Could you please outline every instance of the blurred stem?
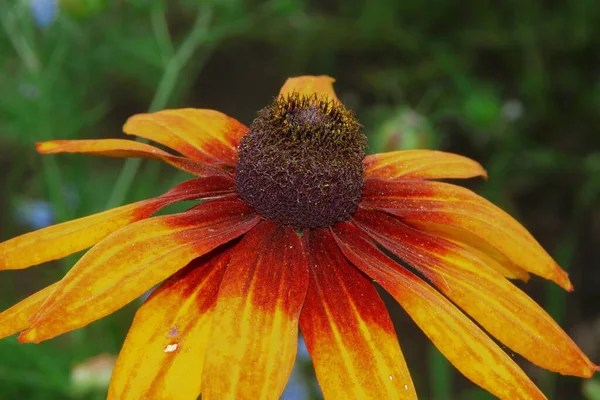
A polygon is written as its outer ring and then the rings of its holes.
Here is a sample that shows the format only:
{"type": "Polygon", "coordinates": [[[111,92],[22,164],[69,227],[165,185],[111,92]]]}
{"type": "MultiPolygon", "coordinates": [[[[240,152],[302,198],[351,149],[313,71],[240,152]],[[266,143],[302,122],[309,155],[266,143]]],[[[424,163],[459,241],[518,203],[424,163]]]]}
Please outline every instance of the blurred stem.
{"type": "MultiPolygon", "coordinates": [[[[209,27],[212,16],[212,9],[205,8],[201,8],[191,31],[177,51],[170,59],[167,63],[160,82],[149,107],[148,111],[153,112],[165,108],[172,94],[182,69],[189,61],[205,35],[209,27]]],[[[142,160],[138,158],[131,158],[126,160],[124,165],[117,179],[106,206],[107,209],[113,208],[123,203],[126,197],[132,182],[139,169],[142,160]]],[[[140,140],[142,143],[146,140],[140,140]]]]}
{"type": "MultiPolygon", "coordinates": [[[[215,27],[212,31],[208,29],[212,18],[212,8],[205,7],[201,8],[191,31],[177,51],[168,61],[148,111],[152,112],[165,108],[173,92],[183,67],[187,64],[200,44],[211,44],[231,34],[242,30],[257,17],[269,13],[280,10],[282,4],[277,0],[273,0],[262,4],[256,11],[230,24],[215,27]]],[[[107,209],[121,205],[124,201],[141,164],[141,159],[127,159],[116,181],[106,206],[107,209]]],[[[154,33],[160,36],[157,40],[164,45],[169,46],[170,39],[163,36],[169,34],[166,24],[161,28],[161,22],[157,19],[154,33]]],[[[155,10],[163,13],[162,19],[164,20],[164,7],[159,7],[155,10]]],[[[148,142],[143,139],[135,139],[142,143],[148,142]]],[[[152,16],[153,19],[159,16],[152,16]]]]}
{"type": "Polygon", "coordinates": [[[164,73],[157,90],[149,107],[150,112],[156,111],[165,107],[172,93],[181,71],[191,58],[208,30],[212,16],[212,9],[203,9],[199,13],[191,32],[174,55],[167,64],[164,73]]]}
{"type": "Polygon", "coordinates": [[[34,74],[38,74],[41,69],[41,64],[34,50],[29,44],[19,28],[16,25],[15,11],[6,12],[3,10],[0,14],[0,22],[16,52],[28,71],[34,74]]]}
{"type": "Polygon", "coordinates": [[[428,346],[428,362],[430,382],[431,392],[431,398],[434,400],[452,400],[452,389],[453,371],[451,366],[444,356],[440,353],[434,345],[430,344],[428,346]]]}
{"type": "MultiPolygon", "coordinates": [[[[27,40],[22,31],[17,25],[17,14],[18,10],[16,5],[12,10],[8,11],[3,9],[0,13],[0,22],[10,41],[16,53],[27,70],[39,86],[39,80],[42,69],[41,63],[34,49],[27,40]]],[[[62,180],[60,170],[54,158],[50,157],[43,157],[42,166],[46,188],[49,197],[55,209],[56,220],[63,221],[68,218],[68,209],[64,201],[64,197],[61,192],[62,188],[62,180]]],[[[45,105],[42,98],[38,104],[40,106],[37,116],[33,116],[34,120],[40,121],[38,130],[43,138],[49,137],[43,133],[50,129],[46,123],[46,118],[45,105]]]]}
{"type": "Polygon", "coordinates": [[[152,10],[151,17],[152,28],[158,45],[160,49],[162,58],[165,65],[167,65],[169,61],[173,56],[175,50],[172,43],[167,23],[164,3],[162,1],[156,3],[152,10]]]}
{"type": "Polygon", "coordinates": [[[60,171],[58,165],[53,157],[42,157],[42,166],[46,188],[51,202],[55,207],[54,212],[55,212],[57,221],[66,221],[69,217],[66,206],[64,203],[64,197],[62,193],[62,180],[60,171]]]}

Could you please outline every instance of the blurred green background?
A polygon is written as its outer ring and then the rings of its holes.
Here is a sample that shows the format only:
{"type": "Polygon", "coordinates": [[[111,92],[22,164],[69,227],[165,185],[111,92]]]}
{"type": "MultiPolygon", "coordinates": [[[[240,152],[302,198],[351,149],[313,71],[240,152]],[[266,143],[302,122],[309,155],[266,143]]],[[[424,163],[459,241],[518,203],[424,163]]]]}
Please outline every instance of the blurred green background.
{"type": "MultiPolygon", "coordinates": [[[[356,112],[370,138],[370,152],[409,148],[436,148],[457,152],[480,161],[489,170],[489,181],[467,183],[520,220],[569,273],[577,291],[567,295],[552,284],[534,278],[523,288],[552,314],[592,359],[600,362],[600,48],[600,3],[596,0],[511,1],[409,0],[195,0],[2,0],[0,10],[0,241],[54,223],[97,212],[116,205],[158,195],[186,176],[156,162],[132,162],[75,155],[41,156],[35,152],[34,142],[51,139],[119,137],[121,124],[133,113],[183,106],[218,109],[248,124],[258,110],[269,102],[289,75],[328,74],[337,78],[336,89],[341,100],[356,112]]],[[[14,337],[0,341],[0,399],[103,399],[112,354],[117,354],[139,302],[89,326],[39,345],[19,345],[14,337]]],[[[490,398],[449,366],[393,301],[388,301],[420,398],[436,400],[477,400],[490,398]]],[[[1,272],[0,307],[4,309],[62,276],[78,257],[18,272],[1,272]]],[[[600,379],[586,381],[546,373],[514,356],[551,399],[600,399],[600,379]]],[[[307,353],[303,349],[284,399],[319,398],[307,353]]]]}

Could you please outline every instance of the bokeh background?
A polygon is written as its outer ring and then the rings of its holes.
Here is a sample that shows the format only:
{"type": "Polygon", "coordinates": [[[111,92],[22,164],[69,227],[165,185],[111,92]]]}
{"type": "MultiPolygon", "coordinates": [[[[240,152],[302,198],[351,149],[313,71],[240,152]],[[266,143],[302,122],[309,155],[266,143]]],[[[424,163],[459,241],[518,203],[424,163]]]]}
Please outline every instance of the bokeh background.
{"type": "MultiPolygon", "coordinates": [[[[369,136],[371,152],[431,147],[456,152],[479,160],[489,171],[489,181],[467,184],[518,218],[570,274],[577,291],[566,295],[557,286],[534,278],[523,288],[549,311],[593,360],[600,363],[600,4],[597,0],[509,1],[409,0],[1,0],[0,11],[0,241],[54,223],[94,213],[119,204],[158,195],[186,177],[157,162],[141,162],[68,155],[42,157],[35,152],[36,140],[119,137],[121,125],[131,113],[183,106],[219,109],[247,124],[276,93],[287,76],[325,73],[337,77],[336,89],[343,102],[357,113],[369,136]]],[[[38,345],[19,345],[14,336],[0,341],[0,399],[103,399],[113,358],[117,354],[140,300],[111,316],[82,329],[38,345]]],[[[386,296],[420,398],[436,400],[479,400],[491,397],[467,381],[436,352],[403,312],[386,296]]],[[[0,280],[0,308],[4,309],[37,290],[59,279],[76,261],[77,257],[17,272],[2,272],[0,280]]],[[[586,381],[545,373],[510,352],[551,399],[600,399],[600,379],[586,381]]],[[[284,399],[316,399],[320,397],[306,349],[301,346],[298,361],[284,399]]]]}

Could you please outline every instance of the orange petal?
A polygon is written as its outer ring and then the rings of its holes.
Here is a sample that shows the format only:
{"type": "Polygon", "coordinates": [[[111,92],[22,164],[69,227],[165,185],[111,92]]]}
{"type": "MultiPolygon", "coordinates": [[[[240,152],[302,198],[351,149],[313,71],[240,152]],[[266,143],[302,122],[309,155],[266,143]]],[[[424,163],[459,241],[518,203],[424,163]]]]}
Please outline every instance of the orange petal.
{"type": "Polygon", "coordinates": [[[233,192],[233,182],[230,178],[220,177],[210,177],[190,180],[182,183],[161,196],[120,207],[82,218],[52,226],[16,237],[0,244],[0,270],[22,269],[45,262],[61,258],[92,246],[113,232],[125,226],[150,216],[162,208],[179,201],[198,199],[233,192]]]}
{"type": "Polygon", "coordinates": [[[297,234],[290,228],[277,227],[276,223],[264,222],[245,236],[233,251],[233,255],[222,282],[215,311],[202,380],[202,398],[206,400],[219,399],[279,399],[290,375],[296,354],[298,330],[298,320],[308,284],[308,271],[306,254],[301,241],[297,234]]]}
{"type": "Polygon", "coordinates": [[[279,96],[287,96],[295,93],[306,96],[316,95],[320,97],[325,96],[332,100],[339,102],[339,101],[333,88],[333,83],[336,79],[323,75],[319,76],[305,76],[290,78],[287,79],[280,91],[279,96]]]}
{"type": "Polygon", "coordinates": [[[233,118],[214,110],[188,108],[188,109],[165,110],[153,113],[141,114],[134,115],[128,119],[123,128],[125,133],[149,139],[169,147],[193,159],[210,164],[222,164],[234,167],[237,162],[237,146],[241,137],[248,132],[248,128],[233,118]]]}
{"type": "Polygon", "coordinates": [[[440,182],[419,181],[401,182],[388,182],[368,179],[365,183],[362,206],[366,208],[375,208],[401,217],[403,221],[424,231],[471,246],[503,263],[513,264],[527,271],[551,280],[567,290],[573,290],[566,272],[562,270],[526,229],[509,215],[485,199],[462,187],[440,182]]]}
{"type": "Polygon", "coordinates": [[[174,215],[155,217],[132,224],[110,235],[86,253],[61,281],[60,285],[33,317],[31,328],[20,335],[19,340],[26,342],[39,342],[86,325],[115,311],[137,298],[150,288],[170,276],[190,261],[247,232],[258,222],[258,218],[239,200],[229,201],[210,201],[194,211],[174,215]]]}
{"type": "Polygon", "coordinates": [[[501,262],[476,248],[453,240],[447,239],[479,259],[483,264],[499,273],[503,276],[510,279],[518,279],[528,283],[531,276],[527,271],[511,262],[501,262]]]}
{"type": "Polygon", "coordinates": [[[360,211],[355,214],[355,222],[380,244],[417,269],[445,295],[470,315],[492,335],[504,344],[542,368],[568,375],[591,377],[594,372],[595,366],[568,336],[545,311],[524,293],[495,271],[489,268],[466,250],[448,241],[420,232],[391,216],[378,212],[368,212],[360,211]]]}
{"type": "Polygon", "coordinates": [[[403,150],[371,155],[364,158],[365,178],[374,178],[386,180],[413,179],[449,179],[470,178],[480,176],[487,178],[487,173],[480,164],[468,158],[455,154],[430,150],[403,150]]]}
{"type": "Polygon", "coordinates": [[[350,261],[377,282],[394,297],[440,351],[455,367],[469,379],[491,393],[503,399],[545,399],[545,397],[511,358],[498,347],[490,338],[456,307],[433,288],[412,273],[403,268],[399,268],[397,264],[378,250],[373,243],[365,238],[363,232],[347,222],[333,226],[334,236],[342,251],[350,261]]]}
{"type": "Polygon", "coordinates": [[[117,139],[103,139],[99,140],[58,140],[36,143],[37,151],[43,154],[72,153],[82,153],[94,155],[113,157],[140,158],[146,158],[159,160],[189,173],[199,176],[225,176],[229,175],[225,171],[202,162],[195,160],[183,157],[174,156],[150,145],[129,140],[117,139]]]}
{"type": "Polygon", "coordinates": [[[193,261],[184,269],[161,285],[138,310],[119,356],[112,376],[108,398],[121,400],[146,398],[163,399],[197,399],[200,394],[202,369],[212,320],[212,316],[222,278],[230,258],[231,251],[220,251],[216,254],[212,253],[193,261]]]}
{"type": "Polygon", "coordinates": [[[53,284],[33,294],[0,314],[0,338],[6,337],[27,329],[30,325],[29,318],[39,309],[41,305],[58,286],[58,282],[53,284]]]}
{"type": "Polygon", "coordinates": [[[320,386],[326,399],[417,399],[415,389],[401,351],[395,331],[386,308],[372,283],[345,259],[331,235],[320,230],[310,231],[310,282],[306,300],[300,318],[300,326],[313,362],[320,386]]]}

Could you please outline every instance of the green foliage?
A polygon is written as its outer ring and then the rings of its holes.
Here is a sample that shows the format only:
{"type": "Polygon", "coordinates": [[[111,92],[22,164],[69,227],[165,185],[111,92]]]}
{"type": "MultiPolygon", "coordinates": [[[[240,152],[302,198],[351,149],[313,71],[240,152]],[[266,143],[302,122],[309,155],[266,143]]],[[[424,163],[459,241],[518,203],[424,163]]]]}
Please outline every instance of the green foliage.
{"type": "Polygon", "coordinates": [[[587,400],[600,400],[600,381],[597,379],[596,379],[585,382],[583,388],[583,392],[586,399],[587,400]]]}

